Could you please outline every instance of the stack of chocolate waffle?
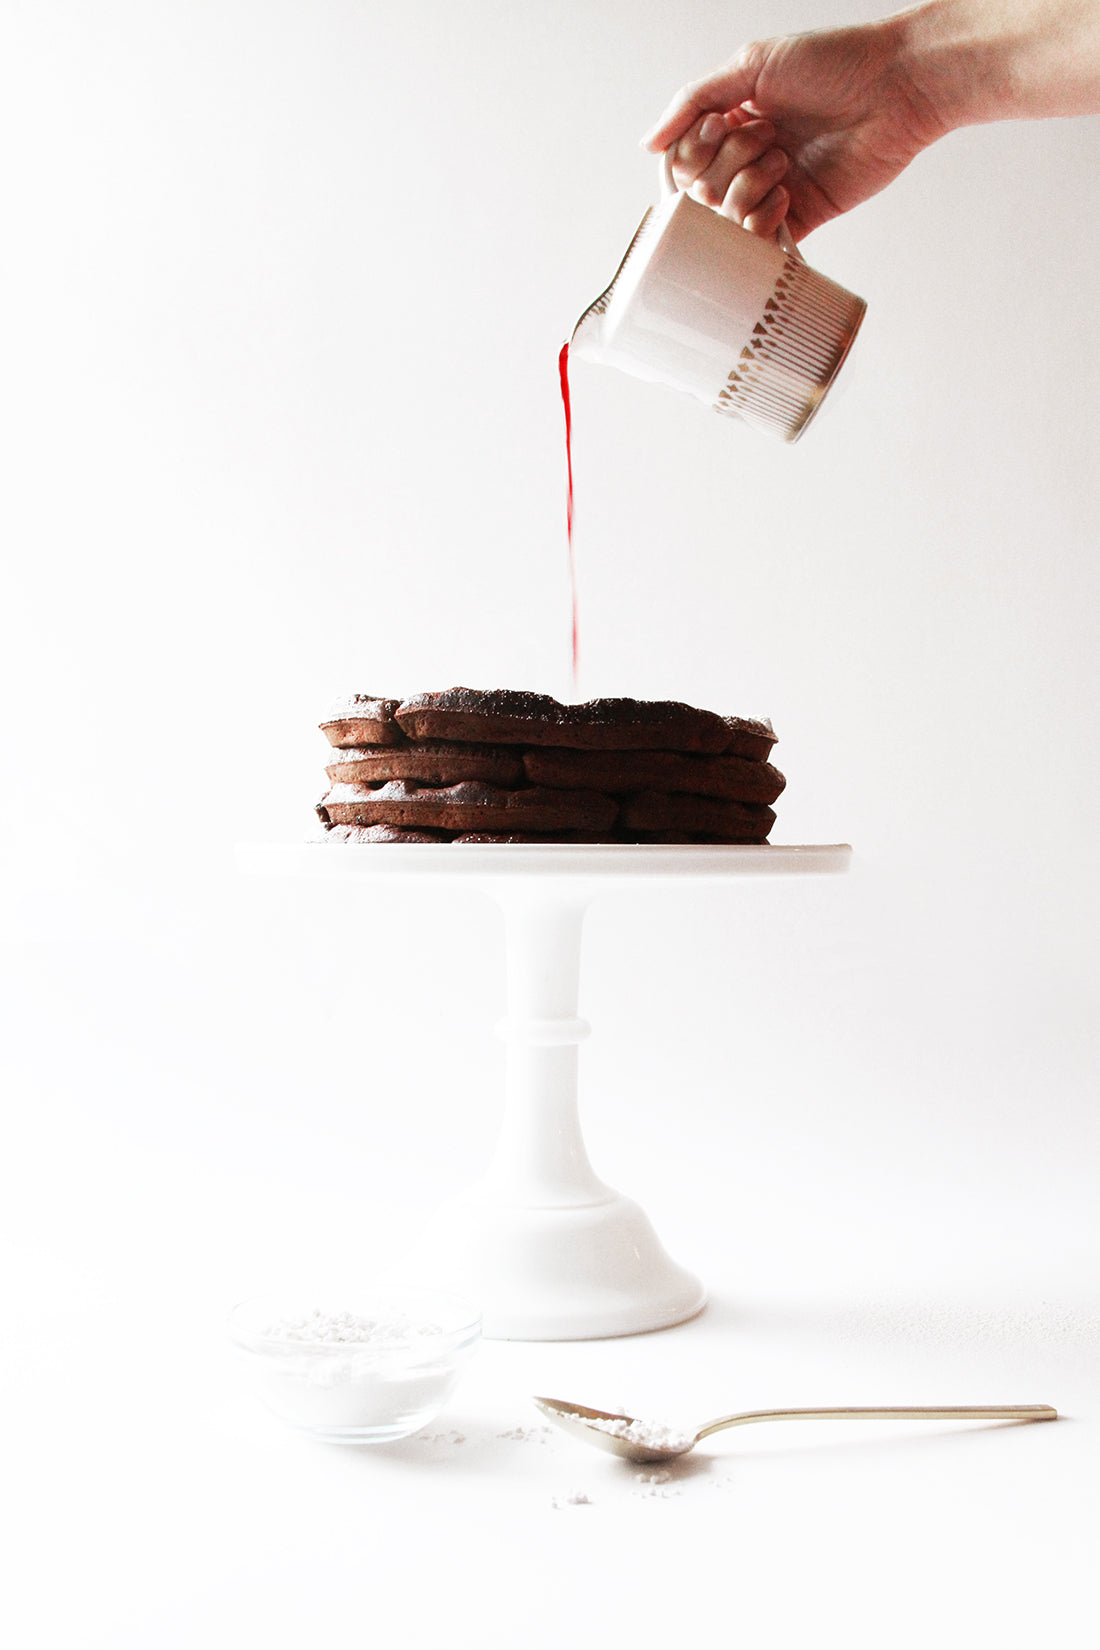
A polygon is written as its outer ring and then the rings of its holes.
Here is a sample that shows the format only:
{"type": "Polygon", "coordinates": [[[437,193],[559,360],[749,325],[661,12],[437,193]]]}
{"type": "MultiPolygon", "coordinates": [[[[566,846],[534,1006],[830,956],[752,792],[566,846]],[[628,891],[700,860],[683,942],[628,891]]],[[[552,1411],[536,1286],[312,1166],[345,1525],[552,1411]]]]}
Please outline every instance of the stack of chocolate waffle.
{"type": "Polygon", "coordinates": [[[321,726],[333,750],[326,768],[331,787],[316,809],[331,838],[355,842],[764,843],[774,822],[773,804],[785,786],[784,776],[767,760],[776,739],[769,723],[724,716],[679,703],[615,698],[568,706],[548,696],[518,691],[454,689],[398,700],[356,695],[336,705],[321,726]]]}

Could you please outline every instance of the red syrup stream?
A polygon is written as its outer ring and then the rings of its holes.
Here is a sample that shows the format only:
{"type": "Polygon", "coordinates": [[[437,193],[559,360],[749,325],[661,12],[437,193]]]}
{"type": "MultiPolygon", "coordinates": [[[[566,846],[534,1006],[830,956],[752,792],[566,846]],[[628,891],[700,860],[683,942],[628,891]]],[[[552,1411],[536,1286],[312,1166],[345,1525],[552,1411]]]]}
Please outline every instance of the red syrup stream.
{"type": "Polygon", "coordinates": [[[573,527],[574,506],[573,495],[571,402],[568,370],[569,346],[568,340],[562,347],[559,357],[559,372],[565,423],[567,478],[567,527],[571,600],[571,631],[572,683],[574,694],[577,687],[579,648],[577,583],[573,527]]]}

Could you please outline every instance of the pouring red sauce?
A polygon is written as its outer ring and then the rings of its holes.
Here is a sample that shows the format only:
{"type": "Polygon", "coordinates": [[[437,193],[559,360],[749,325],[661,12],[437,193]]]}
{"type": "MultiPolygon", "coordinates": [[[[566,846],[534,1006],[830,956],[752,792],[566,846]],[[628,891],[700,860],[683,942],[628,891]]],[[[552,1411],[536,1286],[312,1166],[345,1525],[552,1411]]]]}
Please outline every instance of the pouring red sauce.
{"type": "Polygon", "coordinates": [[[565,422],[567,479],[567,528],[571,601],[571,622],[572,680],[574,691],[577,685],[579,652],[578,605],[573,523],[574,506],[571,440],[571,406],[568,370],[569,346],[568,340],[562,347],[559,357],[559,374],[565,422]]]}

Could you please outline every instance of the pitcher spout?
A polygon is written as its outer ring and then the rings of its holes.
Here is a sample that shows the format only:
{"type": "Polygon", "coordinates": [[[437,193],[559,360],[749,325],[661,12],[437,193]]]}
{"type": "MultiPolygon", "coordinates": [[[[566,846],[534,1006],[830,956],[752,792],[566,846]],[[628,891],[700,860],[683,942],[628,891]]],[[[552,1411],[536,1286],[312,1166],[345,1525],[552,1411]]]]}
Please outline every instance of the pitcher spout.
{"type": "Polygon", "coordinates": [[[643,260],[639,256],[654,218],[654,209],[649,209],[643,218],[609,284],[585,310],[576,322],[569,343],[571,357],[614,366],[638,376],[649,377],[647,373],[639,373],[634,357],[615,346],[612,307],[633,260],[640,267],[643,260]]]}

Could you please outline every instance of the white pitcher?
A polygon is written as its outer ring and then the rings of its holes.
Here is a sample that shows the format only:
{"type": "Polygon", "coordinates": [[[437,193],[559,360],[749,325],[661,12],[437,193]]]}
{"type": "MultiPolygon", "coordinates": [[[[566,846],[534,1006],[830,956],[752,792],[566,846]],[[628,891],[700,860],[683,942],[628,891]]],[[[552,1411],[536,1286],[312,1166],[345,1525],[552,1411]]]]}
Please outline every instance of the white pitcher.
{"type": "Polygon", "coordinates": [[[663,383],[787,441],[797,440],[815,414],[848,354],[866,311],[866,303],[806,264],[783,225],[775,241],[756,236],[675,188],[669,155],[661,158],[665,198],[646,214],[609,287],[587,308],[574,329],[569,355],[615,366],[645,381],[663,383]]]}

